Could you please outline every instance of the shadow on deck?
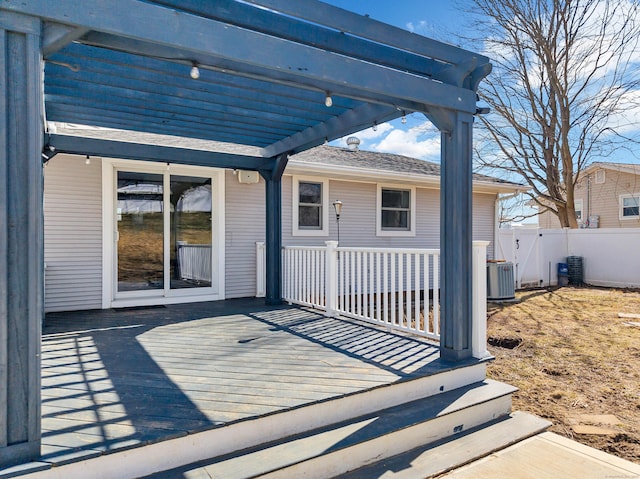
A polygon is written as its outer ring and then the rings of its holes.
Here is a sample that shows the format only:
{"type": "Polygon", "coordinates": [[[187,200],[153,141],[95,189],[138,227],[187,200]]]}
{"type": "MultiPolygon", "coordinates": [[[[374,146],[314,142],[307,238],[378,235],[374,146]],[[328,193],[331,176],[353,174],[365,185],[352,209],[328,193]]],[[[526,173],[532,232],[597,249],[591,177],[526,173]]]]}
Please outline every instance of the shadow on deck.
{"type": "Polygon", "coordinates": [[[42,461],[58,465],[123,449],[148,444],[312,404],[430,375],[455,367],[440,363],[438,347],[420,338],[390,332],[348,320],[327,318],[312,310],[290,306],[266,307],[263,300],[244,299],[238,300],[144,308],[47,314],[42,343],[42,461]]]}

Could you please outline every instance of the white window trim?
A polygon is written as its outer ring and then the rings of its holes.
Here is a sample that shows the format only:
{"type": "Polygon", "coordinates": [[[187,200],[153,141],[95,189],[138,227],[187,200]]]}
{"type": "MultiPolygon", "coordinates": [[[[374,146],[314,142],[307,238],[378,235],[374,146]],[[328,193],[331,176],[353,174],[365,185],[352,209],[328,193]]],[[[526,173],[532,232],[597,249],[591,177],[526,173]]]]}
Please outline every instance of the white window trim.
{"type": "Polygon", "coordinates": [[[581,223],[585,222],[583,206],[583,199],[575,199],[574,202],[574,209],[576,212],[579,211],[581,212],[581,216],[582,217],[577,220],[581,223]]]}
{"type": "Polygon", "coordinates": [[[640,215],[626,216],[623,215],[623,200],[626,198],[633,198],[635,197],[640,198],[640,193],[635,193],[637,194],[630,194],[620,195],[619,198],[619,218],[621,221],[632,220],[636,220],[640,219],[640,215]]]}
{"type": "Polygon", "coordinates": [[[292,236],[309,236],[320,237],[329,235],[329,179],[321,177],[301,176],[294,175],[292,178],[292,236]],[[299,229],[299,182],[309,182],[322,184],[322,203],[321,207],[322,211],[322,229],[299,229]]]}
{"type": "Polygon", "coordinates": [[[377,186],[376,211],[376,236],[385,237],[414,237],[416,234],[416,188],[413,186],[409,186],[389,184],[379,184],[377,186]],[[382,189],[389,189],[410,191],[410,228],[407,230],[386,230],[382,228],[381,220],[382,206],[382,189]]]}
{"type": "Polygon", "coordinates": [[[174,164],[158,163],[145,161],[102,158],[102,169],[103,227],[102,308],[121,307],[184,303],[225,299],[225,262],[225,173],[223,169],[174,164]],[[213,190],[212,203],[212,227],[214,232],[212,240],[212,275],[217,275],[216,282],[211,288],[197,288],[185,290],[154,290],[138,292],[125,292],[117,293],[115,263],[115,216],[117,200],[114,184],[115,173],[118,169],[143,171],[162,174],[169,171],[174,174],[211,177],[213,190]]]}

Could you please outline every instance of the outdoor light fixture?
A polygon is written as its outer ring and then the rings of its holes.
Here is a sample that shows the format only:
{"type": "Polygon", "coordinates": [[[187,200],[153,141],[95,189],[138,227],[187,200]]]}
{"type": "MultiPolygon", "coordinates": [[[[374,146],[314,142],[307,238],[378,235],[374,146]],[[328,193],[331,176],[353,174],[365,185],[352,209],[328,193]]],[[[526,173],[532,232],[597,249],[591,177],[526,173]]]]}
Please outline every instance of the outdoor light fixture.
{"type": "Polygon", "coordinates": [[[339,223],[342,206],[342,202],[338,200],[337,200],[332,203],[336,214],[337,229],[337,233],[338,243],[339,245],[340,238],[340,234],[339,223]]]}
{"type": "Polygon", "coordinates": [[[406,114],[403,110],[401,121],[402,124],[406,124],[407,120],[406,118],[406,114]]]}
{"type": "Polygon", "coordinates": [[[200,76],[200,72],[196,62],[192,62],[192,67],[190,71],[190,74],[191,78],[196,79],[198,79],[200,76]]]}
{"type": "Polygon", "coordinates": [[[331,107],[333,104],[332,98],[330,92],[326,92],[325,102],[325,106],[327,107],[331,107]]]}
{"type": "Polygon", "coordinates": [[[85,162],[86,165],[90,165],[91,162],[90,157],[89,155],[86,155],[85,162]]]}
{"type": "Polygon", "coordinates": [[[372,127],[373,131],[377,131],[377,126],[378,128],[377,122],[374,122],[372,127]]]}

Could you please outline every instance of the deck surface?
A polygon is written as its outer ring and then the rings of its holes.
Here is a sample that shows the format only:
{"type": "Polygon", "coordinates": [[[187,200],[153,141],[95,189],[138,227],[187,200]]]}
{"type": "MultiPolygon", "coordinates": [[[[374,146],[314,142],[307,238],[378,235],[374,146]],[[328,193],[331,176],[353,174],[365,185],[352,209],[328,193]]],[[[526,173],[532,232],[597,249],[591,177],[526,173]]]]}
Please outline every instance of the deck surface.
{"type": "Polygon", "coordinates": [[[232,300],[217,302],[159,307],[48,314],[43,334],[42,351],[42,461],[59,464],[116,450],[172,438],[242,420],[354,393],[408,379],[432,374],[442,369],[438,348],[425,340],[379,329],[351,321],[326,318],[315,311],[294,307],[265,307],[263,300],[232,300]]]}

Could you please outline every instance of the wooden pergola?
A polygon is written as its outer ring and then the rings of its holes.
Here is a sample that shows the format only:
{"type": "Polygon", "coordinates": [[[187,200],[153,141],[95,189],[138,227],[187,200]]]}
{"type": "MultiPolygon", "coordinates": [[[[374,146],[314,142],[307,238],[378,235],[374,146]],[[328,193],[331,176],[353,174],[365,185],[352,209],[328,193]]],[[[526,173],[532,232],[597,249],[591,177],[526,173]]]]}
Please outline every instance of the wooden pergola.
{"type": "Polygon", "coordinates": [[[421,112],[440,129],[442,138],[441,206],[442,296],[441,358],[455,362],[471,356],[471,184],[472,130],[478,84],[492,70],[488,58],[313,0],[217,0],[213,3],[194,0],[55,0],[0,0],[0,293],[0,467],[36,459],[40,448],[40,332],[43,313],[43,161],[60,152],[255,170],[266,179],[267,302],[280,302],[281,178],[289,155],[412,112],[421,112]],[[47,120],[235,143],[260,148],[257,156],[237,155],[55,135],[46,130],[47,120]]]}

